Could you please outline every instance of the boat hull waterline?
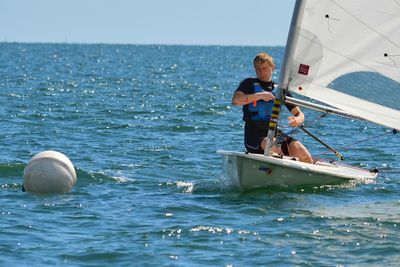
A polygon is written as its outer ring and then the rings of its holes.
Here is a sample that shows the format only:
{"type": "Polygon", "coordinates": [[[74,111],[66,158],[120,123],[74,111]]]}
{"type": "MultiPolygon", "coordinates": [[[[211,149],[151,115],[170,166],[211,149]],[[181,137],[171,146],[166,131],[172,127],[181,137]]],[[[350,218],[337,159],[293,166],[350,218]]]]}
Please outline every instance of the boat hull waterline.
{"type": "Polygon", "coordinates": [[[288,157],[281,158],[256,154],[241,152],[220,150],[216,153],[223,155],[224,175],[230,178],[233,184],[242,189],[251,189],[270,186],[281,186],[285,185],[289,186],[310,185],[325,185],[338,184],[354,180],[363,181],[377,178],[378,173],[368,170],[340,164],[336,162],[318,161],[314,164],[310,164],[301,162],[288,157]]]}

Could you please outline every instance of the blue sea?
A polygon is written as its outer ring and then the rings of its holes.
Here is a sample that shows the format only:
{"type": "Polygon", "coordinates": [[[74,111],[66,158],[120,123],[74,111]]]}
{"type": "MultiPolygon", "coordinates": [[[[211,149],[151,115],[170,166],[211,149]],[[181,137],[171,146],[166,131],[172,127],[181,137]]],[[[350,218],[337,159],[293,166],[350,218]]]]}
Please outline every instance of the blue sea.
{"type": "MultiPolygon", "coordinates": [[[[278,66],[274,79],[278,79],[284,47],[185,46],[80,44],[40,44],[0,43],[0,142],[2,150],[0,154],[0,266],[400,266],[400,173],[395,171],[399,167],[400,137],[377,125],[328,115],[320,120],[320,113],[303,109],[310,124],[309,130],[343,154],[349,165],[367,168],[377,168],[382,170],[377,180],[328,186],[289,187],[285,186],[243,191],[231,185],[222,172],[222,160],[216,151],[220,149],[243,151],[243,126],[240,107],[233,107],[230,102],[232,94],[241,80],[254,75],[252,60],[259,51],[267,51],[275,58],[278,66]],[[78,181],[70,193],[39,195],[22,192],[23,171],[32,156],[47,149],[64,153],[74,163],[78,181]],[[357,142],[381,135],[366,142],[357,142]]],[[[280,125],[304,143],[315,156],[336,157],[310,137],[288,128],[285,113],[280,125]]],[[[399,87],[387,86],[386,96],[399,87]]],[[[362,84],[368,87],[368,79],[362,84]]]]}

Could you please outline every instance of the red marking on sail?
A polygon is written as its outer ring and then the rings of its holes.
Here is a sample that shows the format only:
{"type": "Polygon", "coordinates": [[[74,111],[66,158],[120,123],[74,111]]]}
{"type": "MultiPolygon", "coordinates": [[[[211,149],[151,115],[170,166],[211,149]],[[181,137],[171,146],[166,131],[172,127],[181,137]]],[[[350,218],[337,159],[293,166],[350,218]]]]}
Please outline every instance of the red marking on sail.
{"type": "Polygon", "coordinates": [[[309,70],[310,66],[309,65],[301,64],[300,64],[299,68],[298,73],[304,75],[308,75],[309,70]]]}

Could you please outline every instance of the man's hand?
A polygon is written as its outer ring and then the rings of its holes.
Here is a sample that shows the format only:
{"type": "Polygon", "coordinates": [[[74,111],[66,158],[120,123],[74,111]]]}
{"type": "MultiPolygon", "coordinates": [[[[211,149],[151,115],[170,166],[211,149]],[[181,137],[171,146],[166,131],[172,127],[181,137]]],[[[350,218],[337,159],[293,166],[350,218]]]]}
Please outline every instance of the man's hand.
{"type": "Polygon", "coordinates": [[[274,95],[270,92],[261,92],[257,93],[258,96],[262,96],[261,97],[260,99],[265,101],[267,102],[275,99],[274,95]]]}
{"type": "Polygon", "coordinates": [[[302,124],[302,122],[301,118],[293,116],[289,116],[291,117],[288,117],[288,122],[289,126],[293,127],[297,127],[302,124]]]}

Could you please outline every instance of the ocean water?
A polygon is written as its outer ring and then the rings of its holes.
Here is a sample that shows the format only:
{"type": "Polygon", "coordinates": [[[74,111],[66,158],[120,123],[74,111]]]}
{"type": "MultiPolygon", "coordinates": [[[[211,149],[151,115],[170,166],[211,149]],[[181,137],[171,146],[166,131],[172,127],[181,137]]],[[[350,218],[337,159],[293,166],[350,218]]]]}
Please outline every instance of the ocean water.
{"type": "MultiPolygon", "coordinates": [[[[235,47],[199,46],[35,44],[0,43],[0,142],[2,149],[0,156],[0,266],[234,266],[398,266],[400,259],[400,174],[387,168],[399,168],[399,137],[376,125],[330,116],[317,120],[321,114],[303,109],[309,122],[315,121],[309,129],[330,145],[339,149],[350,165],[385,169],[375,181],[316,187],[274,187],[243,192],[229,184],[222,175],[222,159],[215,153],[217,149],[243,150],[243,124],[241,120],[241,109],[230,105],[231,95],[241,80],[254,75],[251,60],[258,51],[267,51],[275,57],[279,69],[283,47],[235,47]],[[72,191],[66,194],[35,195],[21,191],[24,167],[32,156],[44,150],[57,150],[68,156],[76,168],[78,180],[72,191]],[[350,144],[382,134],[382,136],[347,148],[350,144]]],[[[294,136],[305,144],[314,155],[332,156],[322,146],[300,132],[293,132],[294,136]]],[[[399,89],[391,84],[385,92],[389,95],[399,89]]]]}

